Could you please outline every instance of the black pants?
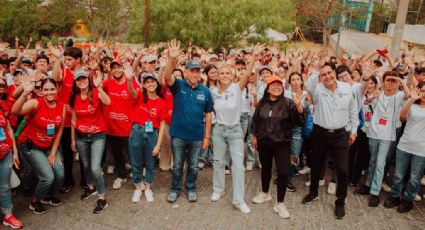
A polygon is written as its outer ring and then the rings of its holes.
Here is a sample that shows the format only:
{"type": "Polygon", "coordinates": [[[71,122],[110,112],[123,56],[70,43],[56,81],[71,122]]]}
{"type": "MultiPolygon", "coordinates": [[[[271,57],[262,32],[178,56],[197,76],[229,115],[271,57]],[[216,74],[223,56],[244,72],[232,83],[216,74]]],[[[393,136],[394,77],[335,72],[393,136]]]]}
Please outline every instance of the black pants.
{"type": "Polygon", "coordinates": [[[125,168],[126,154],[128,155],[128,137],[123,137],[117,136],[107,135],[107,142],[109,142],[115,163],[115,169],[117,173],[119,178],[124,179],[127,177],[127,173],[125,168]]]}
{"type": "MultiPolygon", "coordinates": [[[[64,168],[64,186],[71,186],[75,185],[75,184],[73,176],[73,170],[74,154],[71,147],[71,129],[70,127],[66,127],[63,131],[61,139],[61,149],[63,158],[64,168]]],[[[80,181],[80,185],[85,186],[87,185],[86,179],[81,159],[79,162],[81,179],[80,181]]]]}
{"type": "Polygon", "coordinates": [[[337,173],[337,189],[336,194],[337,198],[336,203],[343,204],[345,203],[345,199],[347,195],[348,175],[348,163],[349,159],[348,155],[349,145],[348,141],[349,137],[348,133],[344,130],[342,130],[331,133],[317,126],[314,126],[312,140],[313,147],[312,162],[310,193],[318,196],[318,186],[320,177],[320,173],[326,159],[326,155],[330,152],[330,157],[334,160],[336,173],[337,173]]]}
{"type": "Polygon", "coordinates": [[[277,202],[283,202],[285,197],[289,171],[290,165],[290,143],[279,143],[268,141],[259,141],[258,145],[259,157],[262,167],[261,174],[262,190],[265,194],[269,192],[270,182],[272,174],[272,162],[274,157],[278,175],[277,180],[277,202]]]}
{"type": "Polygon", "coordinates": [[[356,183],[360,180],[362,170],[366,170],[368,166],[370,156],[368,140],[366,133],[361,130],[359,130],[357,134],[357,138],[355,142],[350,146],[350,151],[349,168],[350,180],[355,183],[356,183]]]}

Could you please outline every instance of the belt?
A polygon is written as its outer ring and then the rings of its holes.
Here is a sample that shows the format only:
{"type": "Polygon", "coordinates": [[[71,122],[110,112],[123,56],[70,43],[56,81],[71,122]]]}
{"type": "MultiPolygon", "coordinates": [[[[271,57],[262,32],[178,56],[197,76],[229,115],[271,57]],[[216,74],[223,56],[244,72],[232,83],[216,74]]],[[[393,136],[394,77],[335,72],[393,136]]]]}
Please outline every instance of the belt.
{"type": "Polygon", "coordinates": [[[82,133],[77,131],[75,132],[78,137],[83,138],[89,138],[104,134],[105,135],[106,135],[105,132],[91,133],[82,133]]]}
{"type": "Polygon", "coordinates": [[[344,132],[346,131],[344,127],[343,128],[333,129],[327,129],[315,124],[314,123],[314,128],[316,128],[318,130],[329,133],[337,133],[344,132]]]}
{"type": "Polygon", "coordinates": [[[233,125],[231,125],[219,124],[217,122],[216,126],[223,128],[234,128],[240,126],[240,123],[233,125]]]}

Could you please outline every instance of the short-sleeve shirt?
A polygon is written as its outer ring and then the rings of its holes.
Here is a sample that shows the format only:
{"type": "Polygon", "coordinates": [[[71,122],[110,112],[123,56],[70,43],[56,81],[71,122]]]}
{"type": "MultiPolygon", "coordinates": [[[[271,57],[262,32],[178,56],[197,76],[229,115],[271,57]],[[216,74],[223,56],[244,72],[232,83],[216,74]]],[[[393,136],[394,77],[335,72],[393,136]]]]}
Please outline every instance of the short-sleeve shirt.
{"type": "Polygon", "coordinates": [[[89,98],[82,99],[80,94],[76,95],[75,102],[74,110],[76,114],[76,130],[81,133],[87,134],[91,134],[105,132],[106,130],[101,107],[102,103],[100,100],[98,91],[95,88],[93,91],[93,97],[91,101],[89,98]]]}
{"type": "Polygon", "coordinates": [[[209,113],[213,111],[213,103],[211,94],[209,89],[203,85],[199,84],[193,88],[188,84],[186,80],[176,79],[174,83],[170,88],[174,98],[174,108],[170,130],[170,137],[177,137],[189,141],[199,141],[203,139],[204,131],[204,119],[205,113],[209,113]]]}
{"type": "Polygon", "coordinates": [[[63,79],[62,77],[62,82],[59,88],[58,95],[58,100],[65,104],[66,110],[65,123],[65,127],[69,127],[71,126],[71,122],[72,110],[69,105],[70,98],[72,93],[72,89],[74,81],[74,74],[68,69],[63,69],[61,72],[63,79]]]}
{"type": "Polygon", "coordinates": [[[165,121],[168,115],[167,110],[167,106],[164,100],[159,97],[155,99],[148,98],[147,103],[144,103],[144,98],[142,93],[139,93],[138,102],[136,106],[133,111],[132,119],[133,123],[137,123],[144,127],[146,122],[152,122],[153,128],[160,129],[160,122],[165,121]]]}
{"type": "Polygon", "coordinates": [[[399,142],[398,147],[399,149],[404,151],[418,156],[425,157],[425,141],[422,139],[425,135],[425,108],[421,108],[418,104],[413,104],[411,108],[407,118],[406,128],[405,126],[404,132],[399,142]]]}
{"type": "Polygon", "coordinates": [[[230,126],[240,123],[240,121],[242,94],[239,83],[232,83],[227,89],[220,93],[218,87],[212,88],[212,96],[214,103],[214,109],[216,117],[217,124],[225,125],[230,126]]]}

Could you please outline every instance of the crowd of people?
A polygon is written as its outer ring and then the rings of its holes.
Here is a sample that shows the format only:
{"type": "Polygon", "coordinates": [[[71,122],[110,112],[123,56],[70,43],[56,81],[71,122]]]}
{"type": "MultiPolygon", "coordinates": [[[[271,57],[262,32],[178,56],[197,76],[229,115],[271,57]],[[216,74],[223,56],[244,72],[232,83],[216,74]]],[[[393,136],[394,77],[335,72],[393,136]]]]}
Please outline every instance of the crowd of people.
{"type": "Polygon", "coordinates": [[[21,182],[22,194],[33,197],[28,207],[36,214],[45,214],[44,205],[62,205],[59,193],[69,193],[76,185],[73,173],[75,157],[79,158],[82,191],[81,201],[97,195],[93,213],[102,213],[108,206],[104,174],[117,174],[111,188],[118,190],[129,180],[135,187],[130,202],[140,202],[143,194],[147,202],[154,202],[154,192],[152,188],[157,170],[170,171],[172,175],[168,202],[175,203],[182,192],[183,176],[186,170],[185,189],[189,203],[197,201],[197,171],[209,166],[213,167],[213,187],[210,200],[218,202],[225,192],[225,175],[231,174],[234,207],[247,215],[251,210],[245,199],[252,199],[252,203],[259,204],[272,200],[270,189],[273,174],[278,175],[274,182],[277,186],[276,200],[273,210],[282,218],[289,218],[290,214],[285,205],[285,193],[297,191],[291,180],[298,174],[310,174],[310,180],[304,184],[310,188],[301,202],[306,205],[318,199],[318,187],[325,185],[325,171],[333,172],[326,192],[336,195],[335,218],[342,219],[345,215],[345,202],[349,185],[355,186],[354,195],[368,195],[368,206],[375,207],[379,206],[381,188],[390,193],[383,203],[385,208],[395,208],[401,213],[411,211],[414,200],[422,200],[418,194],[421,184],[425,184],[424,170],[425,163],[425,60],[416,57],[410,47],[394,60],[384,48],[365,56],[346,52],[339,58],[329,55],[327,49],[290,49],[286,52],[259,44],[236,52],[206,50],[190,46],[184,51],[177,40],[171,40],[162,49],[148,48],[140,50],[116,46],[106,48],[102,40],[88,48],[48,44],[45,49],[38,41],[33,50],[17,45],[15,55],[8,55],[9,44],[0,43],[0,204],[3,214],[3,224],[15,228],[23,228],[23,222],[14,216],[10,183],[12,171],[16,170],[21,182]],[[245,197],[245,171],[251,171],[255,167],[261,168],[261,190],[254,198],[245,197]],[[391,167],[395,168],[393,176],[388,173],[391,167]]]}

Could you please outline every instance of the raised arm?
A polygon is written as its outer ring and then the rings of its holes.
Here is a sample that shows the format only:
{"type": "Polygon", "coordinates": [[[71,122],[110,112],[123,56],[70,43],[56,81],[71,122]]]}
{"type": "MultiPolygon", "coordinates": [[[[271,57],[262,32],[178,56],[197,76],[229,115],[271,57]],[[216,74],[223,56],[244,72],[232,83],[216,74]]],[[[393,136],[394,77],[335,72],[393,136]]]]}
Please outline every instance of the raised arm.
{"type": "Polygon", "coordinates": [[[22,85],[24,91],[18,99],[14,104],[12,108],[11,112],[15,114],[24,116],[31,113],[36,110],[38,105],[38,101],[34,99],[28,100],[27,102],[28,95],[30,94],[34,87],[34,83],[30,82],[30,78],[25,78],[27,79],[23,79],[22,85]]]}
{"type": "Polygon", "coordinates": [[[127,80],[128,89],[131,96],[134,100],[137,100],[138,96],[138,94],[133,84],[133,78],[134,74],[133,70],[130,65],[129,63],[125,62],[124,64],[123,62],[124,74],[127,80]]]}
{"type": "Polygon", "coordinates": [[[178,42],[178,41],[174,39],[169,42],[168,43],[168,56],[169,56],[167,64],[163,73],[163,77],[165,78],[165,82],[170,86],[172,86],[174,84],[175,80],[174,76],[172,74],[174,67],[179,56],[181,52],[180,47],[180,42],[178,42]]]}
{"type": "Polygon", "coordinates": [[[52,46],[53,45],[49,43],[48,46],[49,52],[51,52],[56,58],[55,62],[53,63],[52,76],[55,81],[59,82],[63,80],[63,78],[61,68],[62,63],[61,60],[61,55],[62,55],[60,50],[52,46]]]}
{"type": "Polygon", "coordinates": [[[96,88],[97,89],[99,94],[99,98],[104,105],[109,105],[111,102],[110,98],[103,89],[102,86],[101,81],[102,83],[102,77],[100,71],[96,71],[96,74],[93,79],[93,83],[96,88]]]}
{"type": "Polygon", "coordinates": [[[410,110],[412,106],[420,97],[420,89],[418,88],[414,88],[413,90],[412,88],[411,98],[403,108],[400,112],[400,119],[403,123],[404,122],[406,121],[409,114],[410,110]]]}
{"type": "Polygon", "coordinates": [[[255,45],[252,51],[252,53],[250,57],[248,65],[247,70],[240,78],[240,83],[239,81],[240,89],[243,90],[245,88],[248,83],[248,78],[252,73],[252,71],[254,68],[257,56],[265,47],[261,44],[256,44],[258,45],[255,45]]]}

